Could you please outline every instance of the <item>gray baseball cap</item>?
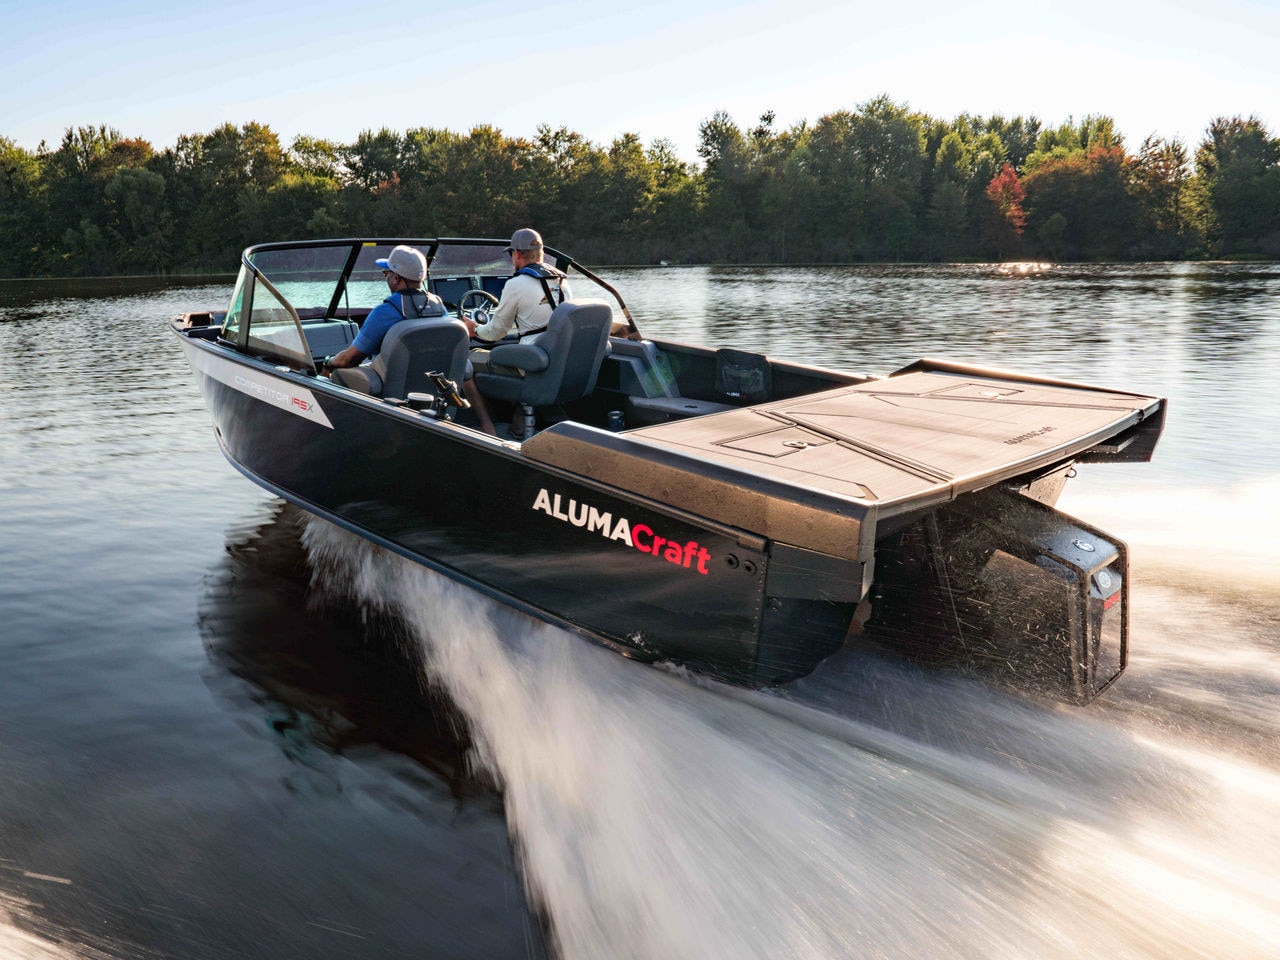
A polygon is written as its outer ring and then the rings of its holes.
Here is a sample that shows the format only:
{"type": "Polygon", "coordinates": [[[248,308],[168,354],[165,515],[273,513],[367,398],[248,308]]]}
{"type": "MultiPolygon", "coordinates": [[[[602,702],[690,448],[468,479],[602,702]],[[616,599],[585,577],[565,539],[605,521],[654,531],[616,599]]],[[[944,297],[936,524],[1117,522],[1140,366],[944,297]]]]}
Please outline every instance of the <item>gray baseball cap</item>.
{"type": "Polygon", "coordinates": [[[530,228],[520,228],[513,234],[507,252],[518,251],[523,252],[543,248],[543,242],[539,232],[530,228]]]}
{"type": "Polygon", "coordinates": [[[425,256],[419,250],[403,245],[395,246],[386,259],[378,259],[374,262],[379,268],[391,271],[406,279],[421,282],[427,275],[427,264],[425,256]]]}

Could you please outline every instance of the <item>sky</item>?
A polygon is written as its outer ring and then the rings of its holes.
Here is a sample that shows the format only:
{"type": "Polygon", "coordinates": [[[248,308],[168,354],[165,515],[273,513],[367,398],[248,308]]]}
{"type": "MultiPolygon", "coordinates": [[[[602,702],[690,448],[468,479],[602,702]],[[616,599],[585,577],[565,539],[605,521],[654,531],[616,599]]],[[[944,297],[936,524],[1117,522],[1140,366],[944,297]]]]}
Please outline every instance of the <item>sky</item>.
{"type": "Polygon", "coordinates": [[[1132,151],[1150,134],[1183,140],[1193,151],[1213,117],[1256,115],[1273,135],[1280,135],[1280,0],[1204,0],[991,2],[774,0],[655,0],[646,4],[558,0],[533,5],[485,0],[384,0],[372,3],[272,0],[193,3],[188,0],[0,0],[0,135],[31,151],[43,141],[56,148],[68,127],[105,125],[162,150],[184,134],[206,134],[224,123],[267,123],[286,147],[299,133],[349,144],[364,130],[439,127],[462,133],[486,123],[511,136],[534,136],[539,124],[568,128],[605,147],[621,134],[636,133],[646,145],[665,137],[683,159],[696,163],[699,124],[723,109],[745,130],[770,110],[779,130],[884,96],[944,121],[960,114],[1034,116],[1046,127],[1096,114],[1111,116],[1132,151]]]}

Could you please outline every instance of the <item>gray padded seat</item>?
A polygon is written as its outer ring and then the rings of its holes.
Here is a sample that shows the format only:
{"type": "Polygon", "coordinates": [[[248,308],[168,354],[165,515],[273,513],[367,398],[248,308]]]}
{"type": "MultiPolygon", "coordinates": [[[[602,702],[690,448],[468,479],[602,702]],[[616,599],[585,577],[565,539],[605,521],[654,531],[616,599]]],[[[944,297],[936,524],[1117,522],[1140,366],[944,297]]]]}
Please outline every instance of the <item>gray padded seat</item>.
{"type": "Polygon", "coordinates": [[[457,319],[440,316],[398,321],[387,333],[380,350],[371,362],[356,367],[335,369],[332,375],[334,381],[361,392],[390,399],[405,399],[410,392],[437,393],[426,374],[438,370],[460,387],[468,373],[469,336],[466,327],[457,319]]]}
{"type": "Polygon", "coordinates": [[[475,384],[485,396],[531,407],[550,406],[584,398],[594,391],[602,361],[608,351],[612,309],[605,303],[567,301],[556,307],[549,319],[547,329],[532,343],[499,344],[490,350],[490,364],[522,370],[525,376],[509,376],[490,371],[475,371],[475,384]]]}
{"type": "Polygon", "coordinates": [[[353,342],[359,328],[354,321],[342,319],[331,319],[320,321],[303,321],[303,328],[312,357],[321,358],[339,353],[353,342]]]}

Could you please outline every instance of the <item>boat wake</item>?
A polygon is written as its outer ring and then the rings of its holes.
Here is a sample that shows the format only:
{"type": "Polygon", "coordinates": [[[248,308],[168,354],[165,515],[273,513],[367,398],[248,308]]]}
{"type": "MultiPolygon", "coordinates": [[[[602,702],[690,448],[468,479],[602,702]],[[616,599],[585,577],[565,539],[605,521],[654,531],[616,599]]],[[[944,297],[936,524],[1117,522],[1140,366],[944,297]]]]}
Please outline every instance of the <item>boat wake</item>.
{"type": "Polygon", "coordinates": [[[0,892],[0,960],[101,960],[108,955],[82,944],[72,948],[58,938],[47,938],[34,931],[43,925],[37,916],[34,903],[0,892]]]}
{"type": "MultiPolygon", "coordinates": [[[[1249,591],[1231,568],[1199,569],[1199,561],[1218,548],[1213,525],[1198,517],[1201,541],[1175,557],[1162,543],[1169,516],[1146,496],[1133,504],[1114,503],[1137,557],[1131,669],[1099,702],[1086,710],[1019,696],[976,680],[891,660],[837,654],[807,678],[775,691],[744,691],[677,671],[641,666],[488,601],[465,588],[315,519],[304,532],[317,590],[396,614],[420,642],[431,681],[445,688],[471,725],[475,763],[499,780],[529,894],[546,915],[555,951],[564,958],[875,957],[1074,958],[1101,950],[1122,957],[1271,957],[1280,934],[1280,672],[1275,626],[1280,580],[1251,565],[1264,589],[1249,591]],[[1144,556],[1164,561],[1148,571],[1144,556]]],[[[1244,490],[1257,507],[1268,494],[1244,490]]]]}
{"type": "Polygon", "coordinates": [[[1123,479],[1111,476],[1105,489],[1090,476],[1088,484],[1068,485],[1059,506],[1069,514],[1088,516],[1091,522],[1115,530],[1132,541],[1134,569],[1149,581],[1163,580],[1196,593],[1241,594],[1280,606],[1280,544],[1275,533],[1280,530],[1280,477],[1260,478],[1232,486],[1144,488],[1140,485],[1122,487],[1123,479]]]}

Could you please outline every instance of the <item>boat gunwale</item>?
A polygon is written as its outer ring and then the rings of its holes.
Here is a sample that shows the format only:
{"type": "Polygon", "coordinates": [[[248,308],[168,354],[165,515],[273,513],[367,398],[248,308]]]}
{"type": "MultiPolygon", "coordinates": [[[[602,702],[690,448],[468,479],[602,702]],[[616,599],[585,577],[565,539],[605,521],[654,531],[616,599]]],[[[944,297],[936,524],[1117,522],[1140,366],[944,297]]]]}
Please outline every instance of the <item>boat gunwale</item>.
{"type": "MultiPolygon", "coordinates": [[[[615,485],[528,454],[523,444],[491,435],[466,425],[428,416],[404,404],[395,404],[330,382],[325,378],[274,364],[260,357],[245,354],[227,345],[189,336],[188,331],[175,328],[175,332],[186,342],[218,355],[225,353],[227,361],[257,368],[259,372],[281,379],[289,378],[310,389],[318,385],[322,393],[341,403],[347,403],[402,422],[413,427],[439,433],[449,439],[463,442],[485,453],[501,455],[510,460],[527,464],[559,479],[579,484],[608,496],[632,501],[640,506],[716,532],[757,550],[763,550],[769,538],[749,529],[708,516],[638,492],[632,488],[615,485]]],[[[222,443],[222,436],[215,431],[228,461],[258,482],[260,476],[233,459],[222,443]]],[[[573,426],[607,437],[617,437],[622,435],[574,421],[573,426]]],[[[533,438],[554,431],[558,424],[541,431],[533,438]]],[[[401,550],[407,556],[418,556],[410,551],[401,550]]],[[[366,529],[351,525],[355,529],[366,529]]]]}

